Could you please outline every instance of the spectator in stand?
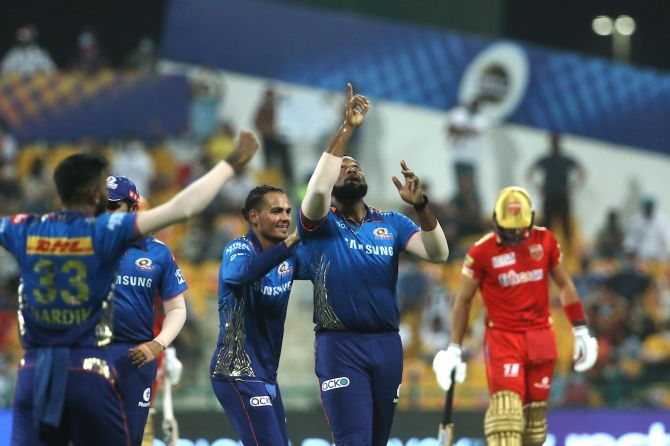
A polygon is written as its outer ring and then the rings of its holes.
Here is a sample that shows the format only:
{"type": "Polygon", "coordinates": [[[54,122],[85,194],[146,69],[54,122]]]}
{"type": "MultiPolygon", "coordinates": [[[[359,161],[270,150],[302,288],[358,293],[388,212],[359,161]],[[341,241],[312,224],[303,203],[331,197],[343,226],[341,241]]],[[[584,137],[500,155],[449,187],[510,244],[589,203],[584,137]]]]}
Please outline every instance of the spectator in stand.
{"type": "Polygon", "coordinates": [[[2,211],[7,214],[12,214],[16,212],[19,203],[21,199],[21,192],[18,184],[16,180],[13,176],[6,175],[4,166],[0,162],[0,203],[2,203],[2,211]]]}
{"type": "Polygon", "coordinates": [[[158,56],[155,43],[150,37],[144,37],[139,40],[136,48],[128,55],[126,62],[126,66],[141,73],[149,74],[150,73],[155,73],[158,56]]]}
{"type": "Polygon", "coordinates": [[[225,87],[222,80],[222,76],[212,69],[208,68],[199,68],[191,75],[191,89],[190,120],[189,125],[191,134],[200,142],[210,136],[216,129],[219,122],[219,107],[224,94],[225,87]]]}
{"type": "Polygon", "coordinates": [[[147,200],[150,196],[150,185],[154,175],[154,163],[143,142],[136,139],[132,139],[127,141],[120,146],[119,150],[115,151],[112,161],[112,171],[114,175],[119,175],[132,178],[140,195],[147,200]]]}
{"type": "Polygon", "coordinates": [[[0,121],[0,163],[3,167],[3,176],[7,178],[13,178],[16,174],[16,160],[18,153],[18,144],[16,139],[2,121],[0,121]]]}
{"type": "Polygon", "coordinates": [[[527,176],[529,182],[534,184],[536,188],[542,191],[543,199],[543,225],[554,230],[559,222],[566,241],[569,246],[572,240],[571,219],[571,193],[585,182],[586,174],[584,168],[572,158],[562,153],[561,134],[553,131],[550,135],[550,144],[549,155],[540,158],[528,169],[527,176]],[[541,183],[537,182],[535,178],[537,173],[541,173],[543,178],[541,183]]]}
{"type": "Polygon", "coordinates": [[[27,213],[35,213],[40,214],[49,212],[53,207],[55,199],[51,179],[42,158],[34,158],[27,176],[21,183],[23,199],[23,205],[27,213]]]}
{"type": "Polygon", "coordinates": [[[660,262],[668,260],[670,253],[670,222],[666,216],[656,210],[656,205],[655,200],[651,197],[646,197],[642,202],[641,211],[632,218],[624,240],[624,249],[628,252],[633,252],[640,260],[649,261],[656,261],[660,262]]]}
{"type": "Polygon", "coordinates": [[[261,137],[266,159],[266,166],[280,169],[289,189],[295,186],[294,181],[293,166],[291,156],[290,147],[281,137],[277,128],[277,96],[272,86],[270,86],[264,91],[262,102],[256,113],[255,120],[255,125],[261,137]]]}
{"type": "Polygon", "coordinates": [[[468,175],[458,176],[458,188],[457,193],[453,196],[448,205],[449,220],[456,223],[457,238],[482,235],[485,229],[481,215],[481,204],[475,187],[474,178],[468,175]]]}
{"type": "Polygon", "coordinates": [[[475,186],[477,165],[481,156],[483,141],[483,134],[490,125],[489,121],[480,111],[485,99],[476,97],[470,101],[459,105],[448,112],[447,136],[453,150],[454,167],[457,180],[462,177],[470,177],[475,186]]]}
{"type": "Polygon", "coordinates": [[[608,213],[606,223],[598,232],[596,240],[595,253],[597,257],[611,259],[619,258],[623,253],[623,247],[624,233],[619,220],[619,215],[617,211],[612,209],[608,213]]]}
{"type": "Polygon", "coordinates": [[[38,30],[34,25],[24,25],[16,31],[16,36],[17,44],[8,51],[1,62],[1,72],[3,75],[12,73],[20,75],[31,76],[38,73],[49,73],[55,71],[56,67],[48,52],[37,45],[38,30]]]}
{"type": "Polygon", "coordinates": [[[96,34],[90,29],[85,29],[78,35],[78,52],[76,58],[73,63],[73,69],[83,72],[86,74],[91,75],[95,74],[100,70],[106,67],[108,63],[106,58],[99,44],[96,34]]]}
{"type": "MultiPolygon", "coordinates": [[[[218,160],[221,155],[226,156],[233,150],[234,146],[235,131],[229,122],[221,122],[219,125],[215,133],[209,137],[205,145],[205,155],[210,162],[218,160]]],[[[246,197],[246,191],[243,199],[243,201],[246,197]]]]}

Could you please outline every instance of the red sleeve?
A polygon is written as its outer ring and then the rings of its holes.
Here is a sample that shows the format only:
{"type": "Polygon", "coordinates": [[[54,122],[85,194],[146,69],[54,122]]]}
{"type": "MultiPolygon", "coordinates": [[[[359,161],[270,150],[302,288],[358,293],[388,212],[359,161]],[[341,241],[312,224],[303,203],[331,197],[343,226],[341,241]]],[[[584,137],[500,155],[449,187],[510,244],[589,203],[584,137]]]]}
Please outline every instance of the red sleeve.
{"type": "Polygon", "coordinates": [[[481,246],[474,245],[468,252],[464,259],[462,268],[461,273],[475,280],[480,280],[484,277],[485,269],[483,264],[481,260],[482,254],[481,246]]]}
{"type": "Polygon", "coordinates": [[[547,230],[549,249],[550,254],[549,263],[551,268],[561,263],[562,258],[562,254],[560,245],[557,241],[553,234],[550,230],[547,230]]]}

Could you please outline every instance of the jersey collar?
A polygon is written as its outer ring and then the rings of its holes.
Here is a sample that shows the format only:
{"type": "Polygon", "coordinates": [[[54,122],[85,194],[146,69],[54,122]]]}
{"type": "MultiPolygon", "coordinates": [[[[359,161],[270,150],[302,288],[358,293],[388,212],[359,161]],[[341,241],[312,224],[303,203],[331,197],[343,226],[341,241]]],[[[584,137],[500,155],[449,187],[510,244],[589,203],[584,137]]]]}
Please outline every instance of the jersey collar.
{"type": "MultiPolygon", "coordinates": [[[[369,206],[365,203],[366,213],[362,223],[369,222],[383,222],[384,220],[381,211],[375,208],[369,206]]],[[[339,212],[335,206],[331,206],[331,211],[341,218],[357,224],[353,219],[346,217],[339,213],[339,212]]]]}
{"type": "Polygon", "coordinates": [[[253,231],[254,230],[249,230],[246,236],[246,237],[251,243],[253,247],[256,252],[262,252],[263,250],[260,241],[256,235],[253,231]]]}
{"type": "Polygon", "coordinates": [[[138,238],[131,243],[131,245],[136,247],[144,251],[148,250],[147,238],[138,238]]]}

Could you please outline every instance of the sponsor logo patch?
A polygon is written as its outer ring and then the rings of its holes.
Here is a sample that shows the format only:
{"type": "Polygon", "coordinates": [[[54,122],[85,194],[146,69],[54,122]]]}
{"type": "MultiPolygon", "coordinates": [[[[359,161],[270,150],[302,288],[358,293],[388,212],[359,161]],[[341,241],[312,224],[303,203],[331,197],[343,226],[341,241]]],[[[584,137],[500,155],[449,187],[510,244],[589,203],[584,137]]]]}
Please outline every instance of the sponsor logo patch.
{"type": "Polygon", "coordinates": [[[348,387],[350,383],[350,379],[347,377],[340,377],[324,381],[321,385],[321,390],[324,392],[335,389],[340,388],[348,387]]]}
{"type": "Polygon", "coordinates": [[[51,237],[29,236],[27,240],[26,251],[27,254],[44,254],[57,256],[62,255],[89,255],[93,254],[92,237],[78,237],[74,238],[60,237],[51,237]]]}
{"type": "Polygon", "coordinates": [[[516,263],[516,257],[514,252],[511,252],[500,255],[492,257],[492,264],[494,268],[500,268],[512,265],[516,263]]]}
{"type": "Polygon", "coordinates": [[[253,396],[255,397],[251,397],[249,401],[251,406],[254,407],[268,406],[272,406],[271,399],[269,396],[253,396]]]}
{"type": "Polygon", "coordinates": [[[151,393],[151,388],[149,387],[147,388],[146,388],[142,395],[143,401],[138,402],[138,407],[149,407],[150,403],[151,393]]]}
{"type": "Polygon", "coordinates": [[[177,269],[175,272],[175,277],[177,278],[177,282],[178,284],[182,284],[185,283],[185,279],[180,269],[177,269]]]}
{"type": "Polygon", "coordinates": [[[550,380],[548,376],[546,376],[542,378],[542,379],[539,383],[537,382],[532,385],[536,388],[545,389],[549,389],[551,385],[550,382],[550,380]]]}
{"type": "Polygon", "coordinates": [[[531,257],[535,260],[541,260],[544,254],[543,247],[541,244],[534,244],[529,246],[529,252],[531,257]]]}
{"type": "Polygon", "coordinates": [[[10,223],[13,224],[20,224],[26,220],[30,216],[27,214],[17,214],[11,217],[10,218],[10,223]]]}
{"type": "Polygon", "coordinates": [[[109,189],[116,190],[118,186],[118,185],[116,182],[116,178],[113,176],[108,176],[106,180],[106,187],[109,189]]]}
{"type": "Polygon", "coordinates": [[[517,272],[513,270],[508,271],[504,273],[499,274],[498,277],[500,285],[504,287],[517,285],[525,283],[541,281],[544,277],[544,271],[540,268],[529,271],[517,272]]]}

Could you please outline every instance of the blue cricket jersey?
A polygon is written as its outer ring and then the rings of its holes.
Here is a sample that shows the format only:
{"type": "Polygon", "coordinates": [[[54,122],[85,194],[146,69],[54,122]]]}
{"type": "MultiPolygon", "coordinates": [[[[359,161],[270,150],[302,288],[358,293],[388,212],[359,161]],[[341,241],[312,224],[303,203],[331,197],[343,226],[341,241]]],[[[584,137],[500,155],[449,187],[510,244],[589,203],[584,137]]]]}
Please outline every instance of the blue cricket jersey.
{"type": "Polygon", "coordinates": [[[246,236],[237,238],[226,245],[220,270],[218,300],[220,329],[216,351],[212,359],[211,372],[213,378],[228,379],[250,378],[269,383],[275,383],[281,350],[288,302],[293,280],[301,275],[298,270],[299,266],[291,252],[283,243],[263,252],[259,241],[253,232],[249,231],[246,236]]]}
{"type": "Polygon", "coordinates": [[[45,347],[78,347],[107,345],[111,339],[111,306],[109,301],[113,282],[121,257],[129,245],[137,236],[136,215],[124,213],[105,214],[95,217],[71,211],[60,211],[39,216],[22,214],[0,218],[0,244],[17,259],[21,274],[21,284],[19,292],[19,328],[24,348],[45,347]]]}
{"type": "Polygon", "coordinates": [[[162,242],[153,237],[135,240],[122,258],[116,279],[114,291],[114,319],[113,338],[115,342],[132,343],[141,343],[153,339],[154,313],[154,301],[157,296],[163,301],[169,300],[185,292],[188,288],[181,271],[168,247],[162,242]]]}
{"type": "Polygon", "coordinates": [[[344,217],[333,207],[317,228],[309,230],[301,223],[298,228],[301,240],[300,263],[307,265],[314,288],[314,320],[316,331],[341,331],[380,332],[397,331],[399,326],[399,315],[396,296],[399,253],[404,251],[409,239],[421,229],[406,216],[394,211],[383,212],[367,206],[367,214],[361,224],[344,217]]]}

